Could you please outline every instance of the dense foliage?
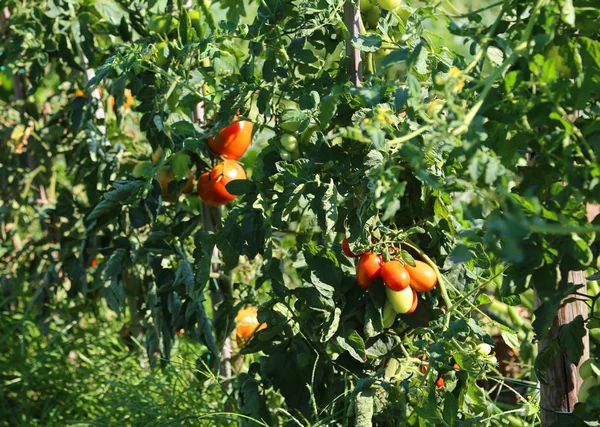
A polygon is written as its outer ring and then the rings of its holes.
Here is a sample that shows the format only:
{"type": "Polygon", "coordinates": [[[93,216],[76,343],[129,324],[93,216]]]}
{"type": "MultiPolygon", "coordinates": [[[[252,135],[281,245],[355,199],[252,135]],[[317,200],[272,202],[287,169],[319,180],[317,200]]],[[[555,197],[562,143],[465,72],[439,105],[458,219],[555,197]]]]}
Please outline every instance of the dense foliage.
{"type": "MultiPolygon", "coordinates": [[[[585,328],[594,329],[600,318],[574,320],[538,355],[534,341],[547,334],[563,298],[576,293],[568,272],[599,267],[594,226],[587,225],[586,204],[600,203],[600,34],[600,8],[591,0],[503,0],[461,13],[449,2],[412,2],[390,10],[364,6],[361,34],[349,41],[342,1],[322,0],[199,3],[140,1],[57,1],[8,2],[9,17],[2,23],[0,150],[1,237],[2,339],[12,344],[1,360],[8,373],[3,387],[11,398],[1,407],[11,423],[30,423],[37,417],[58,423],[71,418],[11,411],[34,397],[19,401],[20,374],[10,361],[35,344],[30,334],[54,332],[84,316],[106,319],[108,308],[127,324],[119,342],[143,342],[151,367],[169,370],[174,346],[184,339],[223,384],[222,411],[232,412],[245,424],[281,425],[475,425],[534,422],[539,419],[536,381],[544,381],[549,361],[563,350],[575,364],[583,356],[585,328]],[[355,263],[341,251],[344,236],[352,253],[370,252],[398,258],[410,266],[421,260],[436,265],[437,287],[419,295],[416,311],[385,321],[386,290],[380,278],[364,289],[357,285],[355,263]],[[197,196],[182,194],[191,172],[195,180],[223,160],[209,149],[208,141],[234,119],[254,123],[254,146],[240,159],[249,179],[233,181],[225,187],[238,198],[223,209],[207,207],[197,196]],[[514,383],[505,380],[483,344],[494,345],[493,332],[507,346],[519,349],[521,364],[536,367],[514,383]],[[261,326],[251,339],[234,340],[238,309],[256,305],[261,326]],[[347,42],[362,54],[363,78],[357,87],[348,71],[347,42]],[[520,386],[514,407],[498,403],[491,383],[505,389],[520,386]],[[515,313],[516,305],[533,309],[533,289],[540,301],[532,324],[515,313]],[[233,358],[222,363],[223,349],[233,346],[233,358]],[[464,47],[448,46],[450,37],[458,37],[464,47]],[[159,178],[166,167],[172,175],[168,181],[159,178]],[[225,364],[233,365],[232,378],[225,375],[225,364]]],[[[595,420],[600,416],[600,386],[595,386],[568,421],[595,420]]],[[[185,386],[218,395],[205,372],[185,386]]],[[[188,421],[201,424],[202,416],[193,413],[188,421]]],[[[88,418],[103,420],[95,411],[88,418]]]]}

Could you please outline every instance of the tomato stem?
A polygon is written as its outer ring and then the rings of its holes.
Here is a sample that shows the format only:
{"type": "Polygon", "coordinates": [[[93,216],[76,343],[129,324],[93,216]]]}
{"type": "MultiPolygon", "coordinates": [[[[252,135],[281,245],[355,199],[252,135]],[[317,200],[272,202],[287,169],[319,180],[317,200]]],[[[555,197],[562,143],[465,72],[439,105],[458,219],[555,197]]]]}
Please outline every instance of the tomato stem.
{"type": "Polygon", "coordinates": [[[441,293],[447,307],[446,312],[446,316],[445,323],[446,329],[449,325],[450,313],[451,312],[452,304],[446,289],[444,282],[445,279],[440,272],[436,264],[417,246],[411,242],[407,238],[403,243],[411,248],[416,251],[419,256],[433,269],[437,277],[437,279],[441,293]]]}

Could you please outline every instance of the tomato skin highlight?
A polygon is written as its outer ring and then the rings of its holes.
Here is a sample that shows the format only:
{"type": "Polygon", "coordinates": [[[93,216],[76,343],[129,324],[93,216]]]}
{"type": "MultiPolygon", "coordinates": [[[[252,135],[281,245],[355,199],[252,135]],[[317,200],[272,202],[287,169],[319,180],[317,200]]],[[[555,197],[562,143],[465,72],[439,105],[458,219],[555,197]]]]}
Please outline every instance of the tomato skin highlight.
{"type": "Polygon", "coordinates": [[[342,242],[342,250],[343,252],[347,257],[354,258],[358,257],[360,255],[355,254],[350,250],[349,243],[346,237],[345,236],[342,242]]]}
{"type": "Polygon", "coordinates": [[[408,287],[401,291],[394,291],[386,287],[386,293],[387,301],[389,301],[395,311],[400,314],[406,314],[410,311],[414,304],[415,300],[415,293],[412,288],[408,287]]]}
{"type": "Polygon", "coordinates": [[[361,254],[356,270],[356,278],[359,285],[362,289],[367,289],[372,282],[381,276],[381,268],[383,261],[380,256],[369,252],[361,254]]]}
{"type": "MultiPolygon", "coordinates": [[[[211,150],[229,160],[236,160],[243,156],[251,144],[253,127],[253,123],[248,121],[238,121],[220,130],[218,134],[214,138],[209,136],[208,143],[211,150]]],[[[235,117],[234,121],[238,119],[235,117]]]]}
{"type": "Polygon", "coordinates": [[[401,291],[408,287],[410,283],[411,278],[408,272],[400,262],[396,261],[389,261],[382,266],[381,273],[382,278],[386,286],[390,289],[394,291],[401,291]]]}
{"type": "Polygon", "coordinates": [[[406,263],[405,268],[410,276],[410,286],[417,292],[427,292],[434,288],[437,283],[437,277],[434,269],[424,262],[418,260],[414,262],[417,266],[413,267],[406,263]]]}

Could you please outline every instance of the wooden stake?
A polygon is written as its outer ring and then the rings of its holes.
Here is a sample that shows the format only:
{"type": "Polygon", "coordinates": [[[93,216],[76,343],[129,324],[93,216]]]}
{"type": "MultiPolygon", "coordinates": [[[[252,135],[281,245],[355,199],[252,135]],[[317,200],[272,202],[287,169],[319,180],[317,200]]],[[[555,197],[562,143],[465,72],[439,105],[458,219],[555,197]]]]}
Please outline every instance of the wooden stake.
{"type": "Polygon", "coordinates": [[[362,73],[362,60],[360,51],[352,46],[351,39],[354,38],[360,34],[360,4],[358,0],[354,1],[347,1],[344,5],[344,22],[352,38],[346,42],[346,54],[350,60],[348,67],[351,82],[357,87],[361,87],[362,73]]]}

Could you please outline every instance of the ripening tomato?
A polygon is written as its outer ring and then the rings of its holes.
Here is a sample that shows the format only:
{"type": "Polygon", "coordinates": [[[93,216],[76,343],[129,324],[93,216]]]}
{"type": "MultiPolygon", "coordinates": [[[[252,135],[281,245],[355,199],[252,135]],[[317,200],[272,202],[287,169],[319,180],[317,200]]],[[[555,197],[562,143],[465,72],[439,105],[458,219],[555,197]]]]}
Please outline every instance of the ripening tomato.
{"type": "Polygon", "coordinates": [[[445,383],[443,378],[441,375],[436,382],[436,386],[437,388],[441,388],[444,387],[445,383]]]}
{"type": "Polygon", "coordinates": [[[239,344],[246,341],[255,333],[267,327],[267,323],[259,323],[257,316],[259,315],[256,307],[250,307],[245,309],[240,310],[234,320],[239,323],[236,328],[236,338],[239,344]]]}
{"type": "Polygon", "coordinates": [[[424,262],[416,260],[415,262],[416,266],[412,267],[407,263],[405,267],[411,279],[410,281],[410,285],[416,292],[427,292],[434,288],[437,283],[437,277],[434,269],[424,262]]]}
{"type": "Polygon", "coordinates": [[[395,311],[400,314],[407,314],[413,307],[415,300],[414,296],[416,295],[412,289],[413,288],[408,287],[401,291],[394,291],[386,287],[386,294],[387,300],[395,311]]]}
{"type": "MultiPolygon", "coordinates": [[[[168,186],[170,182],[174,181],[174,174],[169,168],[163,167],[157,171],[156,178],[160,184],[162,190],[161,194],[164,196],[168,196],[169,194],[168,186]]],[[[192,174],[188,171],[186,185],[181,189],[181,193],[189,193],[193,191],[194,181],[192,174]]]]}
{"type": "Polygon", "coordinates": [[[343,252],[347,257],[354,258],[358,257],[359,255],[353,254],[349,246],[349,243],[346,237],[345,236],[342,242],[342,250],[343,252]]]}
{"type": "Polygon", "coordinates": [[[251,143],[253,127],[253,123],[248,121],[235,121],[238,119],[234,117],[234,123],[220,130],[218,134],[214,138],[209,136],[208,143],[211,150],[229,160],[236,160],[243,156],[249,147],[251,143]]]}
{"type": "Polygon", "coordinates": [[[360,287],[367,289],[372,282],[381,276],[381,268],[383,261],[381,256],[368,252],[361,255],[356,268],[356,275],[357,281],[360,287]]]}
{"type": "Polygon", "coordinates": [[[97,258],[95,258],[93,259],[92,260],[90,264],[90,267],[97,267],[98,263],[97,258]]]}
{"type": "Polygon", "coordinates": [[[210,206],[220,206],[224,205],[229,202],[229,198],[225,198],[217,193],[214,185],[210,178],[210,172],[205,172],[200,176],[198,180],[197,191],[198,195],[202,200],[205,203],[210,206]]]}
{"type": "Polygon", "coordinates": [[[400,262],[396,261],[390,261],[385,263],[382,267],[381,271],[381,275],[384,282],[387,287],[394,291],[400,291],[406,288],[410,285],[410,277],[408,272],[400,262]]]}
{"type": "Polygon", "coordinates": [[[233,180],[246,179],[246,174],[242,166],[235,162],[224,162],[219,164],[209,173],[202,174],[198,182],[198,194],[205,203],[211,206],[221,206],[235,199],[237,196],[233,195],[226,190],[226,185],[233,180]]]}
{"type": "Polygon", "coordinates": [[[401,5],[402,0],[377,0],[378,5],[383,9],[389,11],[395,9],[401,5]]]}
{"type": "Polygon", "coordinates": [[[413,313],[416,309],[418,305],[418,296],[416,292],[417,291],[412,290],[413,294],[413,301],[410,309],[404,314],[409,314],[413,313]]]}

